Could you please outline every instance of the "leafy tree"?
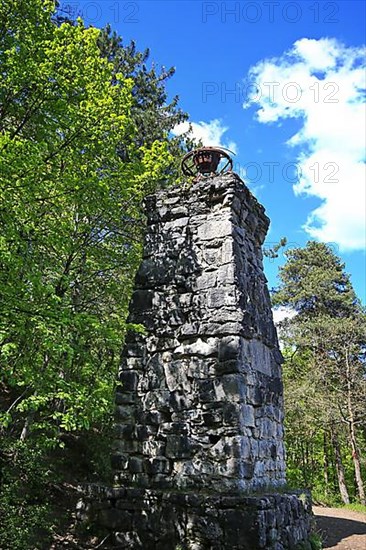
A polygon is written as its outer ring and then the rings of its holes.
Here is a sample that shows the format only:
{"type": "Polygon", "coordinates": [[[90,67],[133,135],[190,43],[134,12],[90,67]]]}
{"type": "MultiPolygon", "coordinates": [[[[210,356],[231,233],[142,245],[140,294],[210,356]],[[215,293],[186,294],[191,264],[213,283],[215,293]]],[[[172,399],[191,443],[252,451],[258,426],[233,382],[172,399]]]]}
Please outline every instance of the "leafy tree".
{"type": "MultiPolygon", "coordinates": [[[[16,523],[28,542],[19,535],[18,548],[36,547],[34,529],[44,511],[42,502],[32,511],[27,508],[35,476],[47,482],[50,473],[47,463],[41,461],[48,449],[63,442],[67,433],[89,430],[109,420],[113,403],[114,380],[126,326],[126,311],[135,271],[139,262],[144,221],[140,204],[145,195],[171,180],[173,162],[167,129],[162,127],[151,137],[142,136],[135,117],[137,91],[136,82],[116,69],[116,65],[100,52],[102,32],[94,28],[85,28],[81,20],[55,24],[54,0],[3,0],[0,12],[0,60],[2,71],[0,86],[0,279],[1,291],[0,314],[0,428],[2,439],[0,458],[3,482],[0,506],[4,520],[0,538],[16,523]],[[17,524],[13,516],[21,507],[25,512],[17,524]],[[32,468],[22,466],[34,461],[32,468]],[[36,462],[44,476],[37,473],[36,462]]],[[[16,548],[14,540],[6,538],[0,543],[1,548],[16,548]]],[[[155,85],[160,91],[160,109],[164,110],[163,83],[155,85]]]]}
{"type": "Polygon", "coordinates": [[[171,161],[166,141],[154,141],[145,146],[132,143],[130,136],[137,132],[131,116],[133,82],[114,71],[113,65],[99,55],[100,30],[85,28],[80,20],[76,25],[63,24],[57,28],[51,21],[53,2],[34,1],[31,8],[24,0],[8,0],[3,8],[4,23],[0,53],[4,76],[0,85],[1,125],[0,151],[1,169],[1,253],[3,298],[1,316],[2,381],[6,388],[8,405],[3,417],[5,424],[14,426],[26,411],[28,422],[37,413],[39,425],[70,429],[86,426],[104,410],[123,332],[126,305],[133,271],[139,258],[142,225],[141,198],[162,180],[171,161]],[[130,161],[124,163],[116,149],[125,142],[130,161]]]}
{"type": "MultiPolygon", "coordinates": [[[[124,44],[123,39],[107,24],[101,31],[98,41],[101,55],[113,64],[114,75],[121,74],[133,82],[132,95],[131,116],[135,124],[137,131],[130,136],[132,142],[139,146],[143,145],[147,146],[158,140],[164,140],[166,135],[170,133],[175,126],[188,119],[188,115],[178,105],[179,96],[175,96],[169,103],[166,85],[175,72],[174,66],[168,69],[164,67],[159,68],[154,62],[150,64],[150,50],[137,51],[136,43],[132,40],[129,44],[124,44]]],[[[180,179],[180,160],[185,153],[198,145],[195,140],[190,138],[189,131],[179,136],[170,135],[168,143],[168,149],[171,154],[171,163],[167,171],[171,179],[180,179]]],[[[58,24],[65,22],[73,25],[72,10],[68,9],[67,3],[63,6],[56,0],[57,11],[55,13],[55,19],[58,24]]],[[[125,161],[129,159],[126,141],[119,146],[119,153],[125,161]]]]}
{"type": "MultiPolygon", "coordinates": [[[[297,418],[299,430],[306,434],[313,433],[314,437],[323,432],[323,464],[328,465],[327,444],[331,445],[341,495],[344,502],[349,500],[346,484],[340,442],[345,436],[343,426],[347,426],[348,456],[352,457],[355,478],[359,499],[363,504],[365,500],[359,443],[366,420],[366,390],[365,367],[366,331],[365,312],[355,294],[348,276],[344,271],[344,266],[328,245],[310,241],[305,248],[296,248],[287,252],[288,261],[280,270],[281,285],[273,298],[274,303],[296,309],[297,315],[282,328],[283,336],[290,352],[286,367],[287,379],[289,416],[297,418]],[[304,402],[302,415],[296,413],[300,402],[304,402]],[[302,375],[298,377],[299,364],[302,375]],[[292,399],[290,392],[297,397],[292,399]]],[[[327,482],[327,471],[323,478],[327,482]]]]}
{"type": "Polygon", "coordinates": [[[113,72],[113,66],[99,55],[98,40],[100,33],[97,29],[85,29],[81,21],[73,27],[67,24],[57,27],[49,20],[53,2],[35,1],[30,8],[23,0],[9,0],[4,7],[4,29],[0,52],[3,74],[0,90],[1,118],[0,158],[1,164],[1,256],[3,297],[1,315],[2,382],[6,388],[7,406],[3,418],[5,424],[14,427],[26,413],[28,418],[21,431],[21,438],[26,437],[29,423],[37,412],[39,426],[72,429],[86,427],[106,409],[112,373],[123,334],[126,303],[132,273],[139,255],[141,223],[140,202],[145,193],[152,190],[169,165],[170,157],[165,142],[153,142],[150,147],[127,145],[131,162],[125,164],[116,152],[118,144],[128,141],[135,130],[130,114],[132,102],[132,82],[113,72]]]}
{"type": "Polygon", "coordinates": [[[345,317],[358,311],[359,303],[352,287],[349,277],[344,271],[344,265],[334,253],[330,247],[323,243],[309,241],[305,248],[295,248],[286,250],[287,262],[280,270],[279,275],[281,282],[279,289],[274,293],[273,300],[274,305],[283,305],[292,307],[302,315],[297,317],[297,322],[322,314],[328,314],[335,317],[345,317]]]}
{"type": "MultiPolygon", "coordinates": [[[[149,70],[148,65],[150,53],[148,49],[142,52],[137,51],[135,42],[131,41],[128,45],[124,46],[122,38],[112,31],[108,24],[101,32],[98,42],[101,55],[113,64],[114,74],[122,74],[133,81],[132,96],[132,115],[138,130],[134,138],[138,144],[148,145],[159,139],[163,138],[166,133],[171,131],[178,124],[188,119],[188,115],[178,108],[178,96],[174,97],[171,102],[167,103],[166,83],[175,73],[175,68],[166,69],[162,67],[160,72],[154,62],[149,70]]],[[[169,146],[175,146],[182,141],[180,137],[170,141],[169,146]]]]}
{"type": "Polygon", "coordinates": [[[286,413],[285,420],[285,428],[287,452],[287,475],[289,483],[296,487],[300,483],[311,488],[315,499],[325,499],[331,504],[333,494],[339,494],[343,502],[348,504],[350,499],[346,481],[349,476],[349,463],[344,461],[344,454],[347,449],[344,443],[344,430],[339,418],[338,412],[318,377],[317,363],[314,363],[312,354],[307,350],[294,348],[292,339],[292,347],[288,347],[283,351],[285,359],[283,371],[286,413]]]}

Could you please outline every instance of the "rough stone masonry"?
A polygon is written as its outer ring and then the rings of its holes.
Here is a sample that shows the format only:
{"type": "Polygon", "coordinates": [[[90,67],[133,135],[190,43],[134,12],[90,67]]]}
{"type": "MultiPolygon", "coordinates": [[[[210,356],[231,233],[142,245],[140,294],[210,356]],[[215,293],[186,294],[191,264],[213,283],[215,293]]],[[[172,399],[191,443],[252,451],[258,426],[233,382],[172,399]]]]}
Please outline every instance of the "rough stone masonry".
{"type": "MultiPolygon", "coordinates": [[[[228,174],[202,179],[186,187],[179,186],[161,191],[147,199],[146,210],[148,221],[142,263],[137,273],[128,322],[145,326],[145,333],[130,332],[127,337],[119,377],[121,383],[116,396],[116,432],[112,460],[115,471],[115,488],[99,490],[99,504],[94,512],[95,520],[113,530],[115,543],[119,548],[138,548],[162,550],[189,549],[239,549],[246,550],[295,548],[297,543],[308,540],[310,506],[308,501],[280,491],[286,482],[283,437],[283,400],[280,353],[263,269],[261,248],[270,223],[261,206],[236,174],[228,174]]],[[[95,498],[95,489],[89,488],[89,504],[80,504],[79,517],[95,498]]]]}

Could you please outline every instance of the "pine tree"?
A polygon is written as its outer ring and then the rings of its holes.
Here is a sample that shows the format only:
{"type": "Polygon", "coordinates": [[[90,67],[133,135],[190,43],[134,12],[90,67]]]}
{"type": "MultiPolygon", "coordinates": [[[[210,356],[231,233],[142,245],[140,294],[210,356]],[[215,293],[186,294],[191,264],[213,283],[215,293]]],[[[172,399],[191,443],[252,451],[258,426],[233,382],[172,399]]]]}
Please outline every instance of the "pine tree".
{"type": "MultiPolygon", "coordinates": [[[[283,334],[289,350],[293,350],[287,368],[292,372],[296,362],[293,358],[296,354],[305,359],[305,378],[309,379],[307,387],[313,402],[310,408],[312,412],[313,424],[320,423],[325,434],[333,434],[330,439],[336,458],[339,485],[345,502],[349,499],[345,485],[337,434],[342,432],[342,426],[346,426],[350,454],[354,465],[354,474],[360,503],[365,503],[365,497],[360,456],[360,436],[366,421],[366,380],[365,376],[366,320],[365,311],[356,296],[349,277],[344,270],[344,265],[328,245],[312,241],[303,248],[296,248],[287,252],[287,262],[280,270],[280,286],[274,294],[273,301],[275,305],[282,305],[294,309],[297,313],[287,324],[283,334]]],[[[292,388],[296,383],[296,377],[292,378],[292,388]]],[[[292,401],[292,412],[295,405],[292,401]]]]}

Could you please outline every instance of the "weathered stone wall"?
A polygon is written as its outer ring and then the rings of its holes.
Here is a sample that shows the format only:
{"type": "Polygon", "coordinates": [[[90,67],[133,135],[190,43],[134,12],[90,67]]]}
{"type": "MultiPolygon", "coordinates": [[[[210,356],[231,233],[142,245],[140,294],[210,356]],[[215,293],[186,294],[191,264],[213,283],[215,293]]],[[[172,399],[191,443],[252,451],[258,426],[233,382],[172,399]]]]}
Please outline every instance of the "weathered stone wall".
{"type": "Polygon", "coordinates": [[[117,484],[151,488],[212,489],[215,493],[281,486],[285,482],[281,361],[262,264],[261,248],[269,223],[263,209],[235,173],[198,181],[184,191],[181,186],[162,191],[147,200],[148,223],[142,263],[138,272],[130,309],[130,323],[142,323],[147,331],[145,335],[129,334],[119,377],[122,385],[117,394],[117,420],[113,459],[117,484]]]}
{"type": "Polygon", "coordinates": [[[147,200],[148,223],[142,264],[138,272],[130,309],[130,322],[145,325],[146,334],[130,333],[127,338],[119,378],[121,383],[116,396],[116,434],[112,459],[115,472],[115,487],[88,486],[78,507],[77,516],[109,529],[115,547],[137,550],[230,550],[295,549],[299,541],[305,544],[309,537],[311,506],[308,498],[276,492],[285,482],[281,361],[262,264],[261,248],[269,223],[263,209],[235,173],[202,180],[185,189],[178,187],[160,192],[147,200]]]}
{"type": "Polygon", "coordinates": [[[261,496],[229,495],[189,492],[176,492],[134,488],[103,489],[90,485],[88,497],[79,503],[78,515],[79,519],[86,518],[113,532],[113,547],[131,550],[280,550],[288,549],[298,550],[300,542],[302,550],[312,550],[308,540],[311,521],[311,503],[308,493],[278,494],[265,494],[261,496]]]}

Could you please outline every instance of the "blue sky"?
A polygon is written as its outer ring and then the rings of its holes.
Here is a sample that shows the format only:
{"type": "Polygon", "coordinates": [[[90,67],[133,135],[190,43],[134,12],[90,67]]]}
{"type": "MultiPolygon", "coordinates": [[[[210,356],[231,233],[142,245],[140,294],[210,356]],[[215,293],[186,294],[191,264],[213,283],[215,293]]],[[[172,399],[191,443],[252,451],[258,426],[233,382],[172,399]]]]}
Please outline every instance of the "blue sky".
{"type": "MultiPolygon", "coordinates": [[[[152,61],[161,66],[177,68],[168,85],[169,96],[179,95],[181,107],[189,113],[194,133],[206,143],[226,146],[236,151],[235,168],[265,208],[272,222],[266,243],[270,246],[286,235],[289,247],[303,246],[311,237],[329,243],[345,263],[358,296],[366,303],[366,261],[365,126],[365,113],[361,98],[365,91],[365,39],[366,3],[362,1],[229,1],[225,2],[172,0],[131,2],[123,0],[63,1],[63,5],[68,4],[82,15],[87,24],[101,27],[108,21],[127,43],[133,38],[139,50],[150,48],[152,61]]],[[[285,260],[282,252],[278,259],[264,262],[270,288],[277,285],[277,269],[285,260]]]]}

